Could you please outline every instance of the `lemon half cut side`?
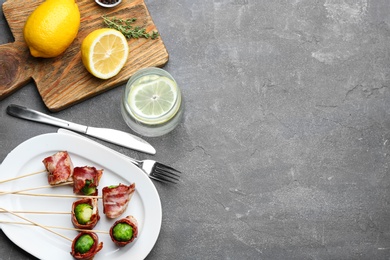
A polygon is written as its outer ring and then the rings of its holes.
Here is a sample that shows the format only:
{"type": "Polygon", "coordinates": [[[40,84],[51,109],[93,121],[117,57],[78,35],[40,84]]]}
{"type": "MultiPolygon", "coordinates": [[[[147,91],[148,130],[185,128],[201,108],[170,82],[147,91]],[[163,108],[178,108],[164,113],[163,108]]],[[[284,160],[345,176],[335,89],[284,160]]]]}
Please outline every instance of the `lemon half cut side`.
{"type": "Polygon", "coordinates": [[[117,75],[124,66],[128,57],[129,49],[127,40],[123,34],[115,29],[104,28],[102,29],[97,29],[86,36],[81,45],[81,53],[82,61],[86,69],[94,76],[101,79],[108,79],[117,75]]]}

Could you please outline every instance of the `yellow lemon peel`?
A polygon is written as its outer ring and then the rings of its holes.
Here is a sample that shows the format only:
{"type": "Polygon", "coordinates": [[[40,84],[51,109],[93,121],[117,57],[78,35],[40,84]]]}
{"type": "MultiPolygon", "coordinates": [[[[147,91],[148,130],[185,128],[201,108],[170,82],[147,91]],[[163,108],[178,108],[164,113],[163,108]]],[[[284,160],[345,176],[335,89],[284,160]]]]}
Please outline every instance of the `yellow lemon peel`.
{"type": "Polygon", "coordinates": [[[47,0],[41,4],[31,13],[26,22],[23,31],[24,38],[32,56],[36,57],[51,58],[58,56],[64,52],[71,44],[77,36],[80,25],[80,14],[79,9],[74,0],[47,0]]]}

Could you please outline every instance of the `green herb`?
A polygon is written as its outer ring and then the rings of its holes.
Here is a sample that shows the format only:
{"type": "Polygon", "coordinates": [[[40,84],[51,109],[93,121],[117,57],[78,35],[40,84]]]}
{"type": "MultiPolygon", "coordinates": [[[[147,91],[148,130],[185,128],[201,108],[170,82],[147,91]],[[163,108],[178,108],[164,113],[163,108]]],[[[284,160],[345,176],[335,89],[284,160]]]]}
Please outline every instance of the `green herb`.
{"type": "Polygon", "coordinates": [[[102,16],[105,25],[110,28],[115,29],[119,31],[127,38],[135,38],[137,39],[142,37],[145,38],[149,38],[154,39],[158,38],[159,34],[157,31],[153,31],[151,34],[147,33],[145,29],[137,26],[135,26],[131,25],[138,19],[134,18],[126,19],[126,20],[114,17],[110,18],[106,16],[102,16]]]}

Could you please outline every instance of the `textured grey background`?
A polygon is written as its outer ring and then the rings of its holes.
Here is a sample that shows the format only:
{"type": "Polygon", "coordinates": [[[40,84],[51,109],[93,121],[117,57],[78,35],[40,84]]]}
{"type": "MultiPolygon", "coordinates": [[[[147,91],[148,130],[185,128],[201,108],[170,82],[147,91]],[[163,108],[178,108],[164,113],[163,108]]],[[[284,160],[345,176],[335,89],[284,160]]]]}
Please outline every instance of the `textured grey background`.
{"type": "MultiPolygon", "coordinates": [[[[147,5],[170,54],[170,61],[165,67],[176,79],[180,85],[186,101],[185,119],[175,131],[161,138],[147,138],[158,149],[154,158],[183,170],[182,182],[175,187],[156,185],[162,199],[163,221],[160,236],[148,259],[390,259],[390,178],[389,174],[390,128],[390,51],[390,1],[386,0],[182,0],[145,0],[147,5]]],[[[47,112],[32,82],[0,103],[0,162],[15,147],[26,139],[43,133],[54,132],[57,128],[12,118],[4,112],[8,104],[16,103],[47,112]]],[[[123,87],[119,87],[54,115],[61,118],[88,125],[128,130],[120,115],[119,100],[123,87]]],[[[34,259],[16,246],[0,232],[0,259],[34,259]]],[[[0,45],[13,40],[3,15],[0,15],[0,45]]],[[[147,158],[142,154],[112,145],[107,145],[125,154],[139,158],[147,158]]]]}

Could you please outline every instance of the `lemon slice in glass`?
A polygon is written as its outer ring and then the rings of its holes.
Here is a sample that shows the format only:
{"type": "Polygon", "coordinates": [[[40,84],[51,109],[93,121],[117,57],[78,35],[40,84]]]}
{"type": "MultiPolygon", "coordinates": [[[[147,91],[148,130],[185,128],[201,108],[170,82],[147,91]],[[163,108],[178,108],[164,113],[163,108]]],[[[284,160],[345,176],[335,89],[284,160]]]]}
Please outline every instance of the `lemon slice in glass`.
{"type": "Polygon", "coordinates": [[[181,97],[179,88],[177,86],[176,82],[164,76],[152,75],[147,75],[138,79],[133,83],[128,96],[128,104],[129,104],[134,116],[141,122],[145,124],[161,124],[170,120],[177,112],[181,103],[181,97]]]}
{"type": "Polygon", "coordinates": [[[90,33],[83,41],[81,47],[81,53],[83,64],[90,73],[95,76],[102,79],[107,79],[113,77],[119,73],[119,72],[124,66],[127,60],[129,51],[128,43],[124,35],[120,32],[114,29],[106,28],[98,29],[90,33]]]}

